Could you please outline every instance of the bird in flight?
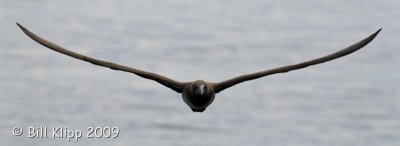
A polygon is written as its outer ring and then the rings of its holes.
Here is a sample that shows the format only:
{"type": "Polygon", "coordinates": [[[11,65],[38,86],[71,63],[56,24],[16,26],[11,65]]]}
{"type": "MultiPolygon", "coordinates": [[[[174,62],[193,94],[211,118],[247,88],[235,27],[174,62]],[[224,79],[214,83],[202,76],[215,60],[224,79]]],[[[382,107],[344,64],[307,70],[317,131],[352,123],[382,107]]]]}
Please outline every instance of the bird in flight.
{"type": "Polygon", "coordinates": [[[126,66],[118,64],[97,59],[74,52],[53,43],[36,35],[18,23],[17,24],[21,30],[29,37],[38,43],[52,50],[83,61],[89,62],[95,65],[101,66],[116,70],[133,73],[141,77],[155,81],[177,92],[182,94],[183,101],[191,108],[193,112],[203,112],[214,100],[215,94],[235,85],[243,82],[260,78],[266,76],[279,73],[285,73],[290,71],[299,69],[333,60],[345,56],[358,50],[370,43],[378,34],[383,29],[380,29],[366,38],[348,47],[328,55],[318,58],[295,64],[275,68],[258,72],[242,75],[231,79],[216,83],[199,80],[188,82],[179,82],[155,73],[149,72],[126,66]]]}

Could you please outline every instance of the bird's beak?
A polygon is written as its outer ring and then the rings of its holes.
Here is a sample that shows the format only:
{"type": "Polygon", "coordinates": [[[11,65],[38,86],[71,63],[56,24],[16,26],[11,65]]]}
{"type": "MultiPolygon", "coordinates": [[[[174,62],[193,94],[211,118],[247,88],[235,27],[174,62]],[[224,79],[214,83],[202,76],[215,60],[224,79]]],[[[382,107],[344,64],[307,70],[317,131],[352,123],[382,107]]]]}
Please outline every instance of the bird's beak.
{"type": "Polygon", "coordinates": [[[205,85],[198,85],[198,87],[195,92],[197,93],[195,94],[204,95],[205,91],[204,89],[205,85]]]}

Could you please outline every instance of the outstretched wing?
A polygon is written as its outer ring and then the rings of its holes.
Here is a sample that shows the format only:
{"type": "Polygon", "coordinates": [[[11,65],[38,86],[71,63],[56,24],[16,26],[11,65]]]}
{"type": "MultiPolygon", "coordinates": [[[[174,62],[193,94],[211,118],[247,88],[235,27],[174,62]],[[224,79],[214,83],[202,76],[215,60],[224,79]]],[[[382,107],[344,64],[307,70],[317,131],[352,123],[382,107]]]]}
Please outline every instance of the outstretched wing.
{"type": "Polygon", "coordinates": [[[139,76],[144,78],[153,80],[179,93],[182,93],[183,89],[183,85],[184,83],[173,80],[155,73],[148,72],[133,68],[122,65],[117,64],[110,62],[100,60],[83,55],[77,53],[64,48],[48,41],[36,35],[25,28],[18,23],[17,24],[25,34],[35,41],[44,46],[50,49],[77,59],[89,62],[93,64],[101,66],[110,68],[110,69],[123,71],[133,73],[139,76]]]}
{"type": "Polygon", "coordinates": [[[235,85],[242,82],[251,80],[270,75],[272,74],[290,72],[288,71],[295,70],[305,68],[305,67],[322,63],[339,58],[354,52],[360,49],[366,45],[374,39],[381,30],[380,28],[379,30],[368,37],[355,44],[352,45],[346,48],[326,56],[311,60],[296,64],[290,65],[285,66],[272,69],[258,72],[255,73],[242,75],[222,82],[216,83],[214,85],[215,93],[217,93],[225,89],[235,85]]]}

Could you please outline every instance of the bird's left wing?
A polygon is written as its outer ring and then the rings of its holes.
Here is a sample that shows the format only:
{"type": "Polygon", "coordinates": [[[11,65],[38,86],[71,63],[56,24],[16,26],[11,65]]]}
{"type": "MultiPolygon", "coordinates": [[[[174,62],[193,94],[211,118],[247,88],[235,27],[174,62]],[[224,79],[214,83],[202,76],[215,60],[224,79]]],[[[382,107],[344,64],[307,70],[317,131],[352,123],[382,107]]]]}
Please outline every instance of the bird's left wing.
{"type": "Polygon", "coordinates": [[[354,52],[360,49],[366,45],[374,39],[381,30],[380,28],[378,31],[372,34],[368,37],[364,39],[359,42],[352,45],[348,47],[326,56],[311,60],[296,64],[290,65],[285,66],[272,69],[244,75],[221,82],[212,84],[214,85],[215,93],[217,93],[225,89],[235,85],[243,82],[274,74],[279,73],[283,73],[307,67],[308,66],[319,64],[339,58],[354,52]]]}

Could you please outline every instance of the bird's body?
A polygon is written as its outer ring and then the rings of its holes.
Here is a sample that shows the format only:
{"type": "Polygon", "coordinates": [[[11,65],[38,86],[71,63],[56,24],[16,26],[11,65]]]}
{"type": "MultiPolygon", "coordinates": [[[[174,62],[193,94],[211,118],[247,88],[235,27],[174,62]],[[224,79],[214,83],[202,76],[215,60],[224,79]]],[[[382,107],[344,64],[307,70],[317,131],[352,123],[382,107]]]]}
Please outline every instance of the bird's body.
{"type": "Polygon", "coordinates": [[[215,95],[223,90],[240,83],[251,80],[270,75],[280,73],[284,73],[293,70],[301,69],[305,67],[322,63],[339,58],[354,52],[360,49],[366,45],[374,39],[381,30],[380,29],[376,32],[368,37],[346,48],[325,56],[315,59],[310,60],[296,64],[280,67],[272,69],[249,74],[242,75],[222,82],[215,83],[207,82],[202,80],[198,80],[190,82],[181,82],[173,80],[155,73],[148,72],[141,70],[113,63],[100,60],[83,55],[69,50],[59,46],[44,39],[36,35],[17,23],[21,30],[32,39],[46,47],[57,52],[64,54],[77,59],[89,62],[93,64],[109,68],[115,70],[123,71],[132,73],[144,78],[148,79],[153,80],[177,92],[182,94],[183,101],[191,108],[193,112],[202,112],[214,101],[215,95]]]}
{"type": "Polygon", "coordinates": [[[189,83],[190,85],[185,88],[184,89],[182,95],[183,101],[191,108],[193,112],[203,112],[214,100],[215,96],[215,92],[211,83],[208,83],[202,80],[199,80],[189,83]]]}

